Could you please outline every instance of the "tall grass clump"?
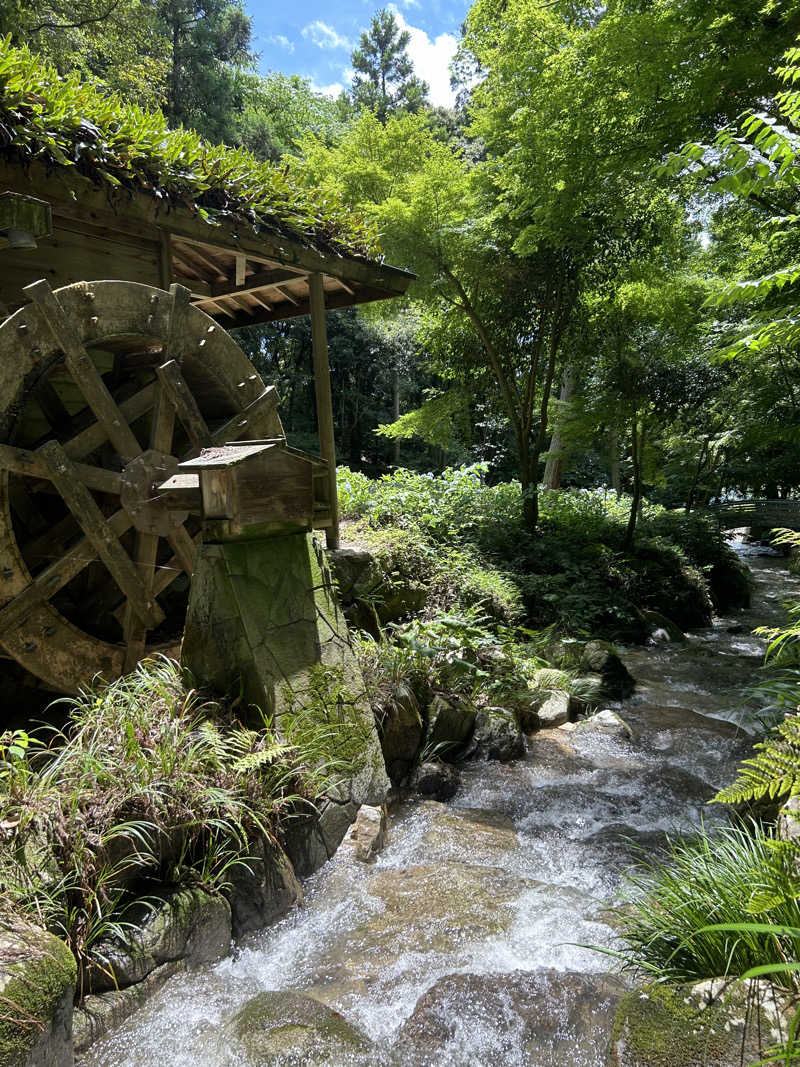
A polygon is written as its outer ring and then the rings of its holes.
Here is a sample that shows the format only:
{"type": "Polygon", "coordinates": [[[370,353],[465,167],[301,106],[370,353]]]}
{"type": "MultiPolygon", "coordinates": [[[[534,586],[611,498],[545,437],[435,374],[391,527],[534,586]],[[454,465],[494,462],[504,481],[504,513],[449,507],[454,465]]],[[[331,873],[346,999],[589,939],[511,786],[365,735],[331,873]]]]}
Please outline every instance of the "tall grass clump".
{"type": "Polygon", "coordinates": [[[275,836],[281,821],[324,791],[324,781],[310,768],[321,765],[314,738],[305,738],[302,745],[277,734],[267,720],[256,730],[240,723],[231,707],[203,700],[188,686],[177,663],[163,658],[147,661],[111,685],[87,690],[68,702],[70,719],[63,731],[43,731],[33,737],[18,731],[0,739],[0,832],[4,837],[0,861],[0,892],[12,908],[63,938],[75,954],[84,980],[96,945],[110,936],[122,936],[133,903],[175,887],[193,885],[224,893],[234,866],[247,863],[254,838],[275,836]]]}
{"type": "MultiPolygon", "coordinates": [[[[800,958],[800,887],[796,865],[799,850],[758,827],[731,825],[708,834],[704,829],[694,837],[679,835],[670,839],[665,857],[644,862],[630,876],[621,934],[623,957],[629,967],[670,982],[691,982],[718,977],[741,977],[755,967],[769,965],[779,968],[800,958]]],[[[796,989],[797,974],[786,969],[779,973],[776,980],[796,989]]]]}

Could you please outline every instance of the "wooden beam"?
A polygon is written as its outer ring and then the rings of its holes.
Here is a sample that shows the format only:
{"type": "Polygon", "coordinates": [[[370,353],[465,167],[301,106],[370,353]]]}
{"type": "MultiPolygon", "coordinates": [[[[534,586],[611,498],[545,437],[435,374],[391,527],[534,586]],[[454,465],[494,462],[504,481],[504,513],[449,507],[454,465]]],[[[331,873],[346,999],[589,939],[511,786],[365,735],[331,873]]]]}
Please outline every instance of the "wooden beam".
{"type": "Polygon", "coordinates": [[[160,234],[159,253],[159,263],[160,287],[165,290],[168,290],[172,283],[173,277],[173,268],[172,245],[170,235],[162,230],[160,234]]]}
{"type": "Polygon", "coordinates": [[[34,301],[56,342],[64,353],[66,366],[104,430],[108,438],[125,461],[130,461],[142,452],[140,445],[105,384],[98,370],[78,336],[76,328],[62,308],[49,285],[44,279],[25,287],[22,291],[34,301]]]}
{"type": "Polygon", "coordinates": [[[211,434],[211,444],[216,445],[234,441],[241,437],[249,428],[252,421],[256,416],[261,417],[272,410],[277,406],[278,398],[277,389],[273,386],[267,386],[262,394],[241,411],[228,420],[211,434]]]}
{"type": "Polygon", "coordinates": [[[139,617],[149,626],[155,626],[162,622],[165,616],[154,597],[142,588],[139,572],[123,548],[108,521],[101,512],[90,492],[78,480],[72,463],[59,443],[52,440],[38,450],[50,469],[50,479],[54,484],[86,536],[139,617]]]}
{"type": "Polygon", "coordinates": [[[299,305],[300,301],[285,287],[278,285],[272,287],[291,303],[294,305],[299,305]]]}
{"type": "Polygon", "coordinates": [[[212,441],[211,433],[200,411],[196,401],[175,360],[169,360],[155,370],[159,381],[184,427],[194,448],[201,449],[208,446],[212,441]]]}
{"type": "Polygon", "coordinates": [[[183,259],[187,257],[195,262],[195,264],[211,271],[216,278],[226,278],[226,274],[223,268],[219,263],[202,253],[197,246],[184,243],[180,245],[179,251],[183,259]]]}
{"type": "MultiPolygon", "coordinates": [[[[241,327],[269,322],[282,321],[310,314],[310,300],[304,296],[296,306],[287,302],[275,303],[271,312],[256,312],[252,320],[243,313],[236,312],[232,317],[234,321],[225,321],[224,325],[227,330],[232,331],[241,327]]],[[[330,311],[387,298],[387,293],[361,287],[355,290],[355,296],[351,296],[345,289],[326,291],[326,309],[330,311]]]]}
{"type": "Polygon", "coordinates": [[[246,275],[246,269],[247,261],[245,256],[237,253],[235,256],[235,284],[237,288],[245,285],[246,275]]]}
{"type": "Polygon", "coordinates": [[[324,282],[323,274],[313,272],[309,277],[309,290],[312,336],[312,353],[315,377],[315,389],[320,450],[321,455],[328,463],[328,502],[330,506],[331,526],[325,531],[328,548],[338,548],[339,542],[338,515],[338,499],[336,479],[336,462],[333,415],[327,340],[324,282]]]}
{"type": "Polygon", "coordinates": [[[324,271],[326,275],[367,286],[381,293],[382,298],[403,294],[414,276],[406,271],[357,256],[349,256],[319,247],[312,247],[298,236],[294,239],[262,227],[257,233],[240,221],[232,221],[221,226],[206,223],[186,207],[175,204],[167,214],[153,197],[144,192],[131,197],[120,198],[115,212],[108,186],[98,187],[71,168],[59,168],[49,171],[44,163],[35,163],[24,169],[17,164],[0,161],[0,182],[7,188],[25,193],[35,186],[39,195],[51,203],[54,215],[105,228],[111,233],[124,233],[138,240],[147,239],[158,242],[160,229],[181,240],[227,254],[239,251],[251,258],[269,259],[296,268],[299,272],[324,271]]]}
{"type": "Polygon", "coordinates": [[[196,552],[196,544],[183,526],[177,526],[168,536],[169,543],[182,569],[191,577],[193,571],[196,552]]]}
{"type": "Polygon", "coordinates": [[[240,286],[232,286],[229,282],[212,284],[212,296],[223,296],[228,295],[232,296],[238,293],[245,293],[264,288],[272,287],[279,284],[299,280],[305,280],[307,276],[301,272],[283,268],[255,272],[248,276],[240,286]]]}

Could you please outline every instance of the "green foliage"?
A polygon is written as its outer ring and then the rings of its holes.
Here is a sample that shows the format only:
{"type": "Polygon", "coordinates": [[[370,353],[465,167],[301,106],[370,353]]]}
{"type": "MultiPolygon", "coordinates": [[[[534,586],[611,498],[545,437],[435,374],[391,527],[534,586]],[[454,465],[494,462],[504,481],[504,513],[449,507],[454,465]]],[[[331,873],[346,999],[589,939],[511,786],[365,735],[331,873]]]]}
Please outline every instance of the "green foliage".
{"type": "MultiPolygon", "coordinates": [[[[776,840],[759,827],[728,826],[713,833],[703,830],[696,837],[680,836],[671,837],[665,858],[644,861],[630,877],[626,906],[622,914],[622,958],[634,969],[643,970],[669,982],[690,982],[715,977],[738,977],[759,966],[770,964],[778,967],[799,957],[800,898],[797,892],[797,849],[776,840]]],[[[792,972],[777,975],[777,981],[795,986],[792,972]]]]}
{"type": "Polygon", "coordinates": [[[714,799],[718,803],[736,804],[766,799],[783,801],[800,793],[800,715],[794,712],[775,725],[765,740],[754,745],[756,755],[744,760],[739,768],[736,780],[717,794],[714,799]]]}
{"type": "Polygon", "coordinates": [[[210,889],[225,890],[232,865],[247,864],[249,843],[255,836],[276,834],[280,820],[294,811],[299,803],[311,803],[324,787],[324,772],[317,768],[320,738],[280,739],[267,722],[258,730],[244,728],[226,707],[199,701],[172,660],[149,661],[113,684],[65,701],[71,712],[69,725],[37,748],[23,746],[18,735],[4,745],[0,790],[0,822],[6,839],[0,863],[0,886],[7,903],[66,940],[81,965],[82,982],[86,979],[88,962],[98,942],[125,929],[133,901],[158,886],[201,884],[210,889]]]}
{"type": "Polygon", "coordinates": [[[227,219],[296,235],[317,237],[346,252],[375,253],[374,230],[357,219],[330,195],[324,197],[290,180],[285,169],[259,161],[247,151],[211,145],[189,129],[170,130],[166,118],[158,111],[148,112],[119,100],[96,83],[71,75],[65,78],[25,48],[14,48],[8,38],[0,39],[0,146],[25,164],[38,159],[52,165],[75,168],[81,173],[114,189],[134,189],[154,196],[165,206],[182,203],[211,223],[227,219]]]}
{"type": "MultiPolygon", "coordinates": [[[[643,509],[642,535],[633,553],[623,550],[630,500],[602,490],[545,491],[541,495],[539,536],[532,536],[526,525],[518,486],[513,483],[487,484],[485,465],[447,470],[439,477],[399,469],[376,480],[340,468],[340,504],[343,517],[360,520],[368,544],[373,530],[390,542],[402,529],[416,534],[428,548],[416,554],[417,577],[436,586],[433,575],[452,576],[451,588],[462,608],[477,602],[486,613],[493,613],[490,599],[470,600],[468,586],[485,584],[485,578],[476,580],[478,569],[501,571],[489,583],[500,592],[500,578],[512,584],[530,625],[539,628],[555,623],[566,632],[586,631],[637,638],[646,632],[639,609],[659,610],[683,628],[708,624],[711,616],[710,585],[724,589],[741,568],[710,519],[699,515],[687,515],[646,504],[643,509]],[[459,566],[458,556],[472,552],[476,568],[459,566]],[[454,542],[460,545],[456,556],[451,555],[454,542]]],[[[448,607],[454,600],[434,598],[437,607],[448,607]]],[[[520,615],[502,613],[507,622],[519,621],[520,615]]]]}
{"type": "Polygon", "coordinates": [[[398,111],[418,112],[426,103],[427,84],[414,75],[412,63],[406,52],[411,39],[409,32],[398,27],[394,13],[383,7],[373,16],[368,30],[362,32],[358,46],[350,56],[354,71],[352,95],[356,107],[373,112],[382,123],[390,113],[398,111]]]}

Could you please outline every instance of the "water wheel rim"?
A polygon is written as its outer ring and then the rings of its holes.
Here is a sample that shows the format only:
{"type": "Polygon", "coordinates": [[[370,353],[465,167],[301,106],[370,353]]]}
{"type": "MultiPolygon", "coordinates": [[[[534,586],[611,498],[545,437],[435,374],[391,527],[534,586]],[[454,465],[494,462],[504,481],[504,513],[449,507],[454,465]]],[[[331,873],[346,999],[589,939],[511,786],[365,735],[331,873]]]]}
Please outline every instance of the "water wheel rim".
{"type": "MultiPolygon", "coordinates": [[[[226,439],[283,435],[272,394],[234,339],[189,301],[187,291],[175,285],[170,292],[133,282],[99,281],[68,286],[53,292],[42,282],[31,288],[34,301],[0,324],[0,442],[6,445],[0,465],[0,646],[26,669],[57,691],[73,692],[99,674],[110,680],[130,668],[142,655],[160,649],[175,651],[174,645],[147,645],[148,627],[140,623],[137,649],[131,649],[134,631],[126,601],[125,640],[117,642],[91,635],[62,614],[36,586],[44,571],[30,571],[18,542],[9,490],[12,474],[6,462],[19,463],[20,449],[14,457],[19,427],[34,386],[59,363],[70,364],[66,350],[95,352],[119,343],[120,338],[147,338],[158,360],[174,363],[172,380],[183,381],[207,430],[226,430],[226,439]],[[57,336],[66,321],[71,337],[57,336]],[[20,622],[9,607],[23,611],[20,622]]],[[[75,477],[74,464],[80,465],[79,477],[109,488],[114,481],[105,463],[83,462],[80,452],[99,438],[110,441],[108,422],[97,430],[101,420],[96,416],[81,444],[68,437],[49,455],[37,452],[35,463],[67,461],[65,479],[75,477]]],[[[114,450],[121,467],[152,447],[154,439],[143,442],[135,434],[125,414],[126,426],[115,432],[114,450]]],[[[137,530],[132,562],[138,573],[156,566],[152,538],[137,530]]],[[[148,416],[162,402],[168,387],[155,373],[152,396],[140,397],[132,408],[148,416]]],[[[166,444],[166,434],[155,433],[155,445],[166,444]]],[[[129,517],[122,506],[118,527],[129,517]]],[[[153,574],[154,600],[160,594],[153,574]]],[[[181,416],[171,399],[174,420],[181,416]]],[[[80,511],[80,499],[72,505],[80,511]]]]}

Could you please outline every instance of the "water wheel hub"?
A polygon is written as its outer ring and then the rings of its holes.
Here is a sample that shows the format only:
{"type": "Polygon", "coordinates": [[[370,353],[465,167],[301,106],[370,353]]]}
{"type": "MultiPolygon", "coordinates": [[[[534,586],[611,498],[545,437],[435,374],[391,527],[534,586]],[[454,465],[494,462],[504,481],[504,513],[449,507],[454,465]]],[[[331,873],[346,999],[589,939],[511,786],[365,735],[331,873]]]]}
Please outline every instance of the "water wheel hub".
{"type": "Polygon", "coordinates": [[[120,497],[122,505],[130,517],[136,529],[144,533],[167,537],[173,529],[184,524],[189,515],[188,511],[181,512],[169,510],[164,501],[157,493],[157,487],[176,472],[179,462],[177,458],[155,449],[148,449],[125,466],[122,472],[120,497]]]}

